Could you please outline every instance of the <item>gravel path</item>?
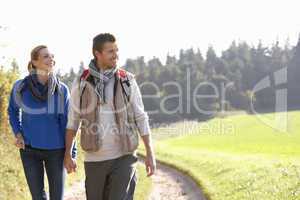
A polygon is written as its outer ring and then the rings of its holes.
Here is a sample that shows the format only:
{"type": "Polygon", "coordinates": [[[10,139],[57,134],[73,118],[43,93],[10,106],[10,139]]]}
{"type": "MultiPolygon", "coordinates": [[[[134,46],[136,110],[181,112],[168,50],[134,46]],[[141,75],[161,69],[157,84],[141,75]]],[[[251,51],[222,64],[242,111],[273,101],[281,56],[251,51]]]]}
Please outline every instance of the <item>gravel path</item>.
{"type": "Polygon", "coordinates": [[[194,181],[190,178],[186,176],[182,173],[175,169],[158,163],[157,169],[157,173],[153,177],[153,190],[150,195],[149,200],[205,200],[205,198],[201,191],[194,181]]]}

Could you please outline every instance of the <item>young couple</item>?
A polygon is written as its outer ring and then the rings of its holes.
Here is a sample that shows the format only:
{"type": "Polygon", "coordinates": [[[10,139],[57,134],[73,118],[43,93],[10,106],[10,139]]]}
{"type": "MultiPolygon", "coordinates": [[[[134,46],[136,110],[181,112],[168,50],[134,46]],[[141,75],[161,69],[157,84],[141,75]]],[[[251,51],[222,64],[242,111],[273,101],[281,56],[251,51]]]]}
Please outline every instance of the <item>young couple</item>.
{"type": "Polygon", "coordinates": [[[24,79],[16,81],[11,92],[8,110],[10,123],[15,137],[15,144],[20,150],[20,154],[26,178],[33,200],[40,200],[47,199],[44,187],[44,169],[48,178],[50,200],[63,200],[65,172],[71,173],[76,171],[76,148],[75,139],[78,131],[80,134],[80,143],[85,155],[84,165],[86,198],[90,200],[132,200],[136,184],[136,166],[137,158],[136,151],[139,141],[139,135],[142,139],[146,150],[145,166],[148,176],[153,175],[156,169],[156,164],[147,114],[144,110],[141,93],[133,74],[117,67],[118,51],[115,37],[107,32],[96,36],[93,40],[93,58],[86,69],[75,79],[70,93],[67,86],[58,79],[53,72],[55,63],[53,55],[45,45],[36,46],[31,53],[31,59],[28,65],[29,74],[24,79]]]}

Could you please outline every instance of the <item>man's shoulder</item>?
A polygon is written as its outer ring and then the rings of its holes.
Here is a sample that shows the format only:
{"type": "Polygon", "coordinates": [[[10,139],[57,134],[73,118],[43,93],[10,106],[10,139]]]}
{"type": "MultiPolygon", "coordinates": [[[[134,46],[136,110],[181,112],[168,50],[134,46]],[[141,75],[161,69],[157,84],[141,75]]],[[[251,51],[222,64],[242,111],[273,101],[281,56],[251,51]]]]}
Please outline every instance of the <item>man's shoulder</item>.
{"type": "MultiPolygon", "coordinates": [[[[135,74],[126,70],[126,69],[119,67],[121,68],[118,68],[116,73],[117,73],[120,78],[125,78],[129,77],[127,78],[132,79],[135,77],[135,74]]],[[[77,79],[82,80],[87,80],[90,75],[90,71],[89,68],[86,68],[79,74],[79,78],[77,79]]]]}
{"type": "Polygon", "coordinates": [[[131,72],[130,72],[123,68],[118,68],[118,72],[117,70],[119,77],[124,78],[129,77],[127,78],[132,79],[136,76],[131,72]]]}
{"type": "Polygon", "coordinates": [[[89,68],[84,68],[83,70],[79,75],[79,79],[81,80],[85,80],[89,77],[90,73],[90,72],[89,68]]]}

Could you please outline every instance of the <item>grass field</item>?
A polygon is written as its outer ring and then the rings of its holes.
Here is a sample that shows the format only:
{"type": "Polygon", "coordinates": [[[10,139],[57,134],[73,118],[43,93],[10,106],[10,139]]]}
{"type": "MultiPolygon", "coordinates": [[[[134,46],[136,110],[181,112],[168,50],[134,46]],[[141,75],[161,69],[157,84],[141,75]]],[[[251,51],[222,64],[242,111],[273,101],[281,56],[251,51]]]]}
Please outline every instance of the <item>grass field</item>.
{"type": "MultiPolygon", "coordinates": [[[[164,127],[153,130],[153,134],[155,138],[155,144],[156,154],[158,159],[175,167],[183,171],[193,177],[202,188],[208,199],[218,200],[289,200],[300,199],[300,112],[289,112],[288,132],[286,133],[276,131],[259,120],[253,115],[239,115],[221,119],[217,118],[205,123],[189,122],[183,122],[174,124],[168,127],[164,127]]],[[[267,114],[262,117],[268,118],[272,118],[273,114],[267,114]]]]}

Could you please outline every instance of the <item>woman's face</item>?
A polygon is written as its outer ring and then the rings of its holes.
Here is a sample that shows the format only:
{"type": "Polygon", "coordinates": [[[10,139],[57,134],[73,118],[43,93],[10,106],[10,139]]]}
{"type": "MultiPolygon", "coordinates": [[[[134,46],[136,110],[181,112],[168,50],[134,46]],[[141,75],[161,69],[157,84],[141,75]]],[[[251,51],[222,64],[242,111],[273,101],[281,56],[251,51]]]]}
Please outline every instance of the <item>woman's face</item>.
{"type": "Polygon", "coordinates": [[[32,61],[34,66],[35,66],[37,70],[47,71],[48,72],[52,71],[55,64],[54,57],[54,55],[47,49],[49,48],[44,48],[40,50],[39,53],[37,60],[34,60],[32,61]]]}

